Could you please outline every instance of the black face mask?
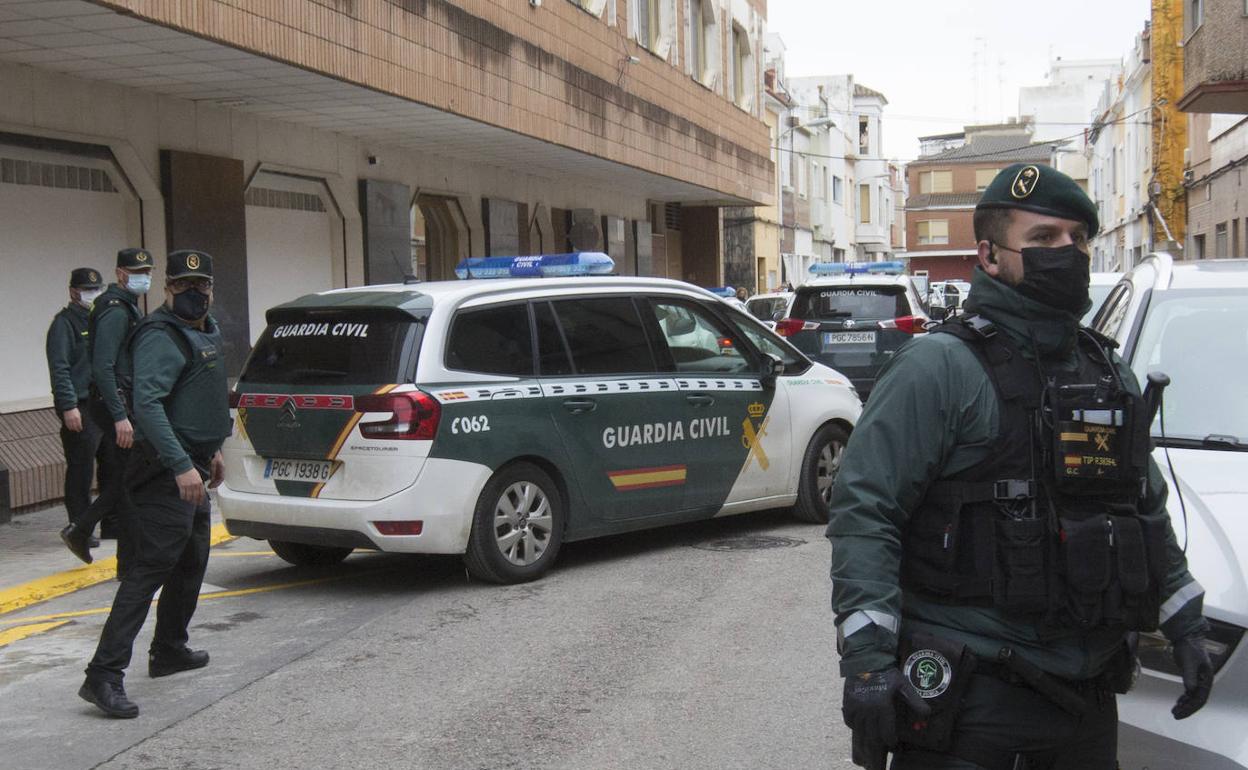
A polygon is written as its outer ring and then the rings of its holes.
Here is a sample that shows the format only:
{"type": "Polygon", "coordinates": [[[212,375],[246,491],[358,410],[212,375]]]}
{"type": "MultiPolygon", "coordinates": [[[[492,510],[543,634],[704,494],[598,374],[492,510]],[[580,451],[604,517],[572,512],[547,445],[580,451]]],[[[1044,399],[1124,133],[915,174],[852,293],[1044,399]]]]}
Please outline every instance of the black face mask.
{"type": "Polygon", "coordinates": [[[210,301],[209,295],[192,288],[173,296],[172,312],[180,318],[191,321],[197,321],[204,317],[208,312],[210,301]]]}
{"type": "Polygon", "coordinates": [[[1090,266],[1089,256],[1074,244],[1056,248],[1031,247],[1021,249],[1023,264],[1023,279],[1016,287],[1019,293],[1045,305],[1077,315],[1081,314],[1089,302],[1090,266]]]}

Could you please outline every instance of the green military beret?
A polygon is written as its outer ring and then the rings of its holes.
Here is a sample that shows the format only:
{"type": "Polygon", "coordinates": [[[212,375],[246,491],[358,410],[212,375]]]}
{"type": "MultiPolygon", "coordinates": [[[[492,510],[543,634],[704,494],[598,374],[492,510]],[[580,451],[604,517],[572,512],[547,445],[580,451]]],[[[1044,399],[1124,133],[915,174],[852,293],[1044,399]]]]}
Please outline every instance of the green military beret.
{"type": "Polygon", "coordinates": [[[1096,206],[1080,186],[1069,176],[1046,165],[1018,163],[1007,167],[999,172],[985,190],[976,208],[990,209],[995,208],[1017,209],[1086,223],[1089,239],[1100,229],[1096,206]]]}

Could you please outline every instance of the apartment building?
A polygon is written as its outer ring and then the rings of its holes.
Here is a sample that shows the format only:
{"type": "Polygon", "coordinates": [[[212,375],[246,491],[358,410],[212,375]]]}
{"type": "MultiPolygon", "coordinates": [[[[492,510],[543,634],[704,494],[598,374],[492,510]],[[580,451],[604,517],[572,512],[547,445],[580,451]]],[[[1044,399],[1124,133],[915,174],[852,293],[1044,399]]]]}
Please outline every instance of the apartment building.
{"type": "Polygon", "coordinates": [[[906,249],[902,254],[908,261],[910,274],[926,275],[929,281],[957,279],[968,280],[976,263],[976,244],[972,222],[974,209],[986,187],[1002,168],[1017,162],[1050,165],[1055,142],[1033,142],[1031,123],[1025,120],[994,125],[968,126],[960,135],[950,134],[920,138],[921,147],[944,148],[933,154],[921,156],[906,166],[908,197],[905,204],[906,249]]]}
{"type": "Polygon", "coordinates": [[[1188,162],[1184,174],[1188,208],[1186,251],[1187,258],[1248,257],[1248,188],[1243,177],[1248,176],[1248,47],[1248,6],[1229,0],[1199,0],[1185,8],[1184,28],[1183,96],[1178,106],[1189,114],[1189,141],[1188,162]]]}
{"type": "MultiPolygon", "coordinates": [[[[394,280],[447,278],[461,257],[598,249],[612,254],[621,273],[665,276],[722,286],[726,271],[722,222],[725,208],[775,204],[774,164],[762,90],[766,0],[554,0],[504,3],[487,0],[288,0],[259,3],[230,0],[5,0],[0,3],[0,258],[0,352],[9,373],[0,385],[0,512],[59,495],[59,476],[46,468],[59,451],[43,352],[31,329],[65,302],[69,269],[90,265],[109,275],[116,250],[143,245],[162,259],[167,249],[193,247],[213,254],[217,270],[216,313],[225,331],[227,365],[235,373],[264,325],[264,309],[310,291],[394,280]]],[[[163,301],[159,271],[148,307],[163,301]]]]}

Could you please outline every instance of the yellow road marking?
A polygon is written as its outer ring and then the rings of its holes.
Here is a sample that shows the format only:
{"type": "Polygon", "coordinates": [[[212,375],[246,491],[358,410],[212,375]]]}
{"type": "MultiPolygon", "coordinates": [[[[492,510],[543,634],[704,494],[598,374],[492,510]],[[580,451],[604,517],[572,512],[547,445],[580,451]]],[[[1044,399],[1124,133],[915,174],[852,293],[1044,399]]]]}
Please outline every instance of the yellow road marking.
{"type": "Polygon", "coordinates": [[[0,631],[0,648],[27,637],[62,626],[69,622],[68,620],[63,620],[58,622],[51,622],[20,626],[2,631],[0,631]]]}
{"type": "MultiPolygon", "coordinates": [[[[95,562],[11,587],[0,590],[0,616],[35,604],[57,598],[75,591],[114,579],[116,572],[116,557],[109,557],[95,562]]],[[[210,545],[215,545],[235,539],[226,530],[223,524],[213,526],[210,536],[210,545]]]]}

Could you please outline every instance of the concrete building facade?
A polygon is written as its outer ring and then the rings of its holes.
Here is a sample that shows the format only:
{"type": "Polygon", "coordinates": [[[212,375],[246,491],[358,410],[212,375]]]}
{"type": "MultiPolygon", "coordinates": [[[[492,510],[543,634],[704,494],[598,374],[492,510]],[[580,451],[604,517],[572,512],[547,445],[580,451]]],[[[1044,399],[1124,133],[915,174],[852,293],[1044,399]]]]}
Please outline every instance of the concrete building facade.
{"type": "MultiPolygon", "coordinates": [[[[109,276],[117,249],[142,245],[162,259],[169,249],[195,247],[214,254],[218,272],[216,309],[227,338],[227,362],[234,374],[263,326],[264,309],[308,291],[398,280],[407,274],[444,279],[462,256],[600,249],[612,254],[621,273],[670,276],[713,286],[724,282],[723,207],[774,204],[774,169],[761,92],[765,0],[575,0],[538,4],[435,0],[287,0],[259,3],[230,0],[8,0],[0,3],[0,258],[7,279],[0,288],[0,353],[10,370],[0,394],[0,508],[36,503],[60,485],[55,473],[39,475],[33,457],[59,454],[42,346],[32,343],[65,297],[70,268],[91,265],[109,276]]],[[[159,266],[147,307],[163,301],[159,266]]]]}

